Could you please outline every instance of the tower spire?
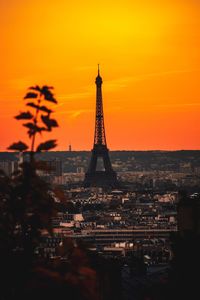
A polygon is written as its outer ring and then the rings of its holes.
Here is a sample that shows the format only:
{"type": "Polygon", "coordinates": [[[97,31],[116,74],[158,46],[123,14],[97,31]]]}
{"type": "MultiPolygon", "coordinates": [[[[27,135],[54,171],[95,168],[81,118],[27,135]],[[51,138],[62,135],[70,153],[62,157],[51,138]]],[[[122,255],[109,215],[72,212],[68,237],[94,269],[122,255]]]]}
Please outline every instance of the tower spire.
{"type": "Polygon", "coordinates": [[[98,76],[100,76],[100,64],[98,64],[98,76]]]}

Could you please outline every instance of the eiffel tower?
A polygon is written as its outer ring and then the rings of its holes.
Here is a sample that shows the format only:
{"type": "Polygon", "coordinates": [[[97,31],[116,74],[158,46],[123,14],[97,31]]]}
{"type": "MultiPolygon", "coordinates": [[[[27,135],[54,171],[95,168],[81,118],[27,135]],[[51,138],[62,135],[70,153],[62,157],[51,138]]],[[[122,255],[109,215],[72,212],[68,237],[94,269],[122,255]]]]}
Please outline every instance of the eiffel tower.
{"type": "Polygon", "coordinates": [[[99,64],[98,67],[98,75],[95,82],[96,84],[96,111],[95,128],[94,143],[90,162],[89,167],[85,175],[84,184],[85,187],[94,187],[111,188],[115,188],[119,186],[117,179],[117,174],[113,171],[109,155],[109,150],[107,147],[105,131],[104,122],[103,108],[102,91],[102,79],[100,75],[99,64]],[[99,159],[102,160],[103,166],[103,170],[98,170],[97,168],[99,159]]]}

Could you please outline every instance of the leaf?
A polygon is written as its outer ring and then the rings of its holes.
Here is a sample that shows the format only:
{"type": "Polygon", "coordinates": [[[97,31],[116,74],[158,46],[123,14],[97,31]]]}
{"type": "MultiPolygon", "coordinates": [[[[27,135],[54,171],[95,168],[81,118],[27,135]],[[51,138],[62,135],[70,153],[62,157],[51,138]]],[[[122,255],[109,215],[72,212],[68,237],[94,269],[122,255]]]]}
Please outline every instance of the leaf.
{"type": "Polygon", "coordinates": [[[53,112],[50,108],[49,110],[46,106],[40,106],[39,110],[43,111],[49,114],[53,112]]]}
{"type": "Polygon", "coordinates": [[[55,119],[50,119],[49,116],[46,116],[42,115],[41,118],[43,122],[47,127],[50,132],[51,130],[51,128],[54,127],[58,127],[58,123],[57,122],[55,119]]]}
{"type": "Polygon", "coordinates": [[[41,92],[44,96],[45,100],[55,103],[57,103],[56,98],[55,100],[53,93],[49,90],[52,89],[53,89],[53,87],[45,86],[43,86],[41,90],[41,92]]]}
{"type": "Polygon", "coordinates": [[[45,95],[45,100],[52,102],[56,104],[57,104],[57,100],[53,97],[53,94],[47,93],[45,95]]]}
{"type": "Polygon", "coordinates": [[[23,124],[24,127],[26,127],[30,129],[34,129],[35,128],[35,124],[30,122],[28,123],[23,124]]]}
{"type": "Polygon", "coordinates": [[[45,85],[41,87],[37,85],[35,86],[33,86],[29,87],[30,90],[34,90],[39,92],[42,93],[43,93],[44,90],[48,90],[53,89],[55,88],[53,86],[49,86],[45,85]]]}
{"type": "Polygon", "coordinates": [[[39,106],[32,102],[28,102],[26,105],[34,108],[39,109],[39,106]]]}
{"type": "Polygon", "coordinates": [[[52,86],[50,86],[44,85],[42,88],[42,90],[46,90],[44,89],[48,90],[53,89],[55,88],[52,86]]]}
{"type": "MultiPolygon", "coordinates": [[[[48,86],[44,85],[43,87],[39,87],[37,84],[36,86],[32,86],[28,88],[31,90],[33,90],[38,92],[43,95],[45,100],[55,103],[57,103],[56,99],[55,99],[53,94],[50,90],[54,88],[52,86],[48,86]]],[[[29,97],[31,98],[35,98],[39,95],[36,94],[31,92],[27,93],[30,94],[37,95],[36,97],[29,97]]]]}
{"type": "Polygon", "coordinates": [[[25,99],[33,98],[37,98],[38,96],[38,94],[37,93],[29,92],[28,92],[24,98],[25,99]]]}
{"type": "Polygon", "coordinates": [[[30,138],[32,136],[36,133],[41,133],[41,132],[46,130],[46,128],[44,127],[40,127],[36,125],[33,123],[30,122],[28,123],[23,124],[23,126],[28,128],[29,129],[28,132],[30,138]]]}
{"type": "Polygon", "coordinates": [[[43,143],[39,144],[39,146],[38,146],[36,151],[39,152],[43,151],[47,151],[56,147],[57,146],[56,141],[57,140],[49,140],[43,143]]]}
{"type": "Polygon", "coordinates": [[[28,123],[23,124],[23,126],[28,128],[32,130],[35,130],[39,132],[47,129],[44,127],[40,127],[36,125],[33,123],[30,122],[28,123]]]}
{"type": "Polygon", "coordinates": [[[25,105],[32,107],[41,111],[43,111],[49,114],[53,112],[50,108],[49,110],[46,106],[41,106],[34,104],[36,103],[30,102],[25,105]]]}
{"type": "Polygon", "coordinates": [[[30,90],[34,90],[40,92],[41,92],[41,88],[37,85],[35,87],[33,86],[29,87],[30,90]]]}
{"type": "Polygon", "coordinates": [[[23,112],[16,116],[15,115],[15,119],[19,120],[28,119],[32,119],[33,117],[33,116],[28,110],[27,112],[23,112]]]}
{"type": "Polygon", "coordinates": [[[28,146],[24,143],[20,141],[16,143],[14,143],[6,149],[11,150],[16,150],[21,152],[27,150],[28,148],[28,146]]]}

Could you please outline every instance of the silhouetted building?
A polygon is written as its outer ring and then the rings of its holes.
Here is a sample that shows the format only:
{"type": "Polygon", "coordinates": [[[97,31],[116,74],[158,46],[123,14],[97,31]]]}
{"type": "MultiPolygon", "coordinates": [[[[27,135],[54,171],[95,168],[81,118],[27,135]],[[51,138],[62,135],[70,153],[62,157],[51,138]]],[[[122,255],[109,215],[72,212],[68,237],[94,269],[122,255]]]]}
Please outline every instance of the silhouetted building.
{"type": "Polygon", "coordinates": [[[41,166],[43,167],[42,169],[38,171],[38,174],[43,177],[54,176],[62,176],[62,161],[57,159],[49,161],[40,161],[41,166]]]}
{"type": "Polygon", "coordinates": [[[200,280],[198,275],[200,266],[200,200],[200,194],[195,194],[189,197],[186,192],[182,192],[179,196],[179,201],[177,211],[178,228],[178,232],[172,236],[172,248],[173,252],[172,271],[172,291],[180,297],[175,299],[199,299],[199,290],[200,280]]]}
{"type": "Polygon", "coordinates": [[[179,201],[177,211],[178,230],[181,236],[184,237],[191,234],[196,236],[200,235],[200,195],[197,193],[189,197],[186,193],[182,192],[180,196],[179,197],[179,201]]]}
{"type": "Polygon", "coordinates": [[[96,117],[95,128],[94,145],[92,150],[92,154],[88,170],[85,175],[84,186],[87,187],[102,187],[109,188],[109,187],[113,188],[118,186],[118,184],[116,172],[113,171],[109,155],[109,151],[107,147],[105,131],[104,122],[103,108],[102,91],[102,79],[99,72],[99,67],[98,70],[98,75],[95,82],[96,84],[96,117]]]}
{"type": "Polygon", "coordinates": [[[13,161],[9,160],[11,161],[0,161],[0,170],[2,170],[6,175],[10,177],[13,173],[13,172],[17,171],[18,167],[18,165],[17,161],[13,161]]]}

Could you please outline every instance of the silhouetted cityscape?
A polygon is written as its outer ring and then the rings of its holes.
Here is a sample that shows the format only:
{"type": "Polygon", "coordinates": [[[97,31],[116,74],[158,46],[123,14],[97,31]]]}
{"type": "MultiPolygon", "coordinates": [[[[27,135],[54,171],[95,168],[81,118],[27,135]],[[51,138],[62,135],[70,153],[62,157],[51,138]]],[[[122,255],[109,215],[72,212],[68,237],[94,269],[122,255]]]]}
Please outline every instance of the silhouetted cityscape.
{"type": "MultiPolygon", "coordinates": [[[[91,155],[89,151],[72,151],[52,152],[37,154],[37,160],[41,161],[51,169],[37,171],[41,178],[62,190],[65,196],[64,202],[54,197],[60,212],[52,220],[54,233],[53,238],[44,230],[38,251],[38,255],[50,258],[57,257],[57,248],[65,236],[70,237],[77,241],[81,240],[89,248],[91,253],[95,253],[106,267],[106,271],[109,275],[110,285],[114,284],[113,289],[105,291],[104,299],[108,297],[119,297],[116,299],[145,299],[143,294],[154,294],[157,288],[161,289],[159,297],[149,299],[167,299],[165,289],[172,294],[172,276],[177,279],[177,284],[182,285],[180,274],[180,264],[175,273],[173,265],[175,254],[185,263],[183,247],[190,253],[197,242],[199,238],[192,238],[189,233],[193,232],[192,236],[198,236],[198,225],[192,226],[188,220],[191,205],[197,213],[197,219],[199,223],[200,175],[200,151],[111,151],[110,156],[113,168],[117,172],[120,187],[107,189],[100,187],[85,188],[83,183],[91,155]],[[177,239],[181,240],[183,244],[180,250],[174,250],[172,244],[177,243],[177,239]],[[187,196],[180,195],[180,190],[187,190],[187,196]],[[180,212],[180,207],[185,207],[185,212],[180,212]],[[121,282],[117,287],[116,282],[121,282]],[[185,198],[189,200],[179,200],[185,198]],[[163,281],[168,283],[163,285],[163,281]],[[180,238],[178,233],[180,229],[180,238]]],[[[11,153],[5,152],[0,154],[0,168],[9,176],[19,168],[19,153],[11,153]]],[[[199,262],[197,254],[193,263],[199,262]]],[[[22,159],[26,160],[27,155],[25,153],[22,159]]],[[[102,275],[103,270],[97,269],[102,275]]],[[[186,264],[185,271],[189,270],[186,264]]],[[[184,279],[189,283],[189,279],[184,279]]]]}

